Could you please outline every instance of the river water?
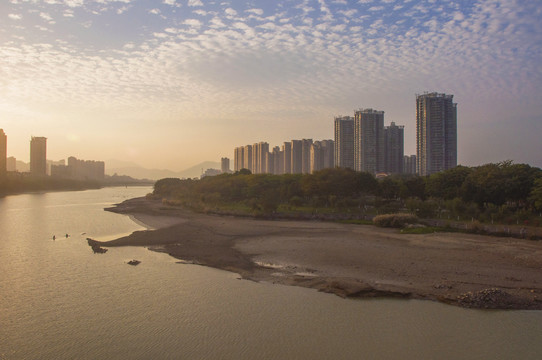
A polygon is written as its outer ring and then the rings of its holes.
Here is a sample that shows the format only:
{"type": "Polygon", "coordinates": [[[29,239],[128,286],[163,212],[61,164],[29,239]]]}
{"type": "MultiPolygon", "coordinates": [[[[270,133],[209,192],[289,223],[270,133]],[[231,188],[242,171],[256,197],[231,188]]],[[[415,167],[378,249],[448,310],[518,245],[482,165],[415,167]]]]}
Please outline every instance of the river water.
{"type": "Polygon", "coordinates": [[[427,301],[381,299],[349,300],[307,289],[240,280],[236,274],[195,265],[182,264],[167,255],[135,247],[112,248],[105,254],[93,254],[86,241],[87,237],[108,240],[142,228],[127,216],[106,212],[103,208],[130,198],[143,195],[152,190],[147,187],[137,187],[8,196],[0,199],[0,359],[342,359],[540,359],[542,352],[542,311],[491,311],[469,310],[427,301]],[[130,266],[125,263],[132,259],[141,260],[140,266],[130,266]]]}

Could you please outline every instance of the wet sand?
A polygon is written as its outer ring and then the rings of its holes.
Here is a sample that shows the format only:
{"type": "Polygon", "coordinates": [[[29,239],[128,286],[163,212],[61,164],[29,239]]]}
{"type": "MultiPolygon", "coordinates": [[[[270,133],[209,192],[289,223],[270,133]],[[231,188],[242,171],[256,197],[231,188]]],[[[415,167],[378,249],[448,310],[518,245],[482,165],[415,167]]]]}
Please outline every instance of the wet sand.
{"type": "Polygon", "coordinates": [[[436,300],[465,307],[512,309],[542,309],[542,242],[456,233],[440,233],[419,235],[401,234],[396,229],[385,229],[367,225],[352,225],[327,222],[272,220],[272,221],[200,214],[165,205],[158,201],[140,198],[129,200],[107,210],[128,215],[151,230],[135,232],[129,236],[99,244],[106,247],[131,245],[146,246],[153,250],[165,252],[184,261],[236,272],[246,279],[313,288],[345,297],[370,297],[381,296],[436,300]]]}

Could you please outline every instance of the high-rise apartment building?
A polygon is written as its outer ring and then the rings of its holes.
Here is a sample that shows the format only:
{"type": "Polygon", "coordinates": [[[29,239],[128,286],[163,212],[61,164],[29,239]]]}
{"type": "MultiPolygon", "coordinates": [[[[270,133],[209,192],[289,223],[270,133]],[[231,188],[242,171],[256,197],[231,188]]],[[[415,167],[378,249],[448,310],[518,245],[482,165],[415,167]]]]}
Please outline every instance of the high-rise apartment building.
{"type": "Polygon", "coordinates": [[[334,152],[334,166],[354,169],[354,118],[349,116],[343,116],[334,118],[334,143],[335,147],[334,152]]]}
{"type": "Polygon", "coordinates": [[[258,168],[260,156],[259,151],[258,143],[254,143],[252,146],[252,173],[255,174],[259,173],[259,169],[258,168]]]}
{"type": "Polygon", "coordinates": [[[417,130],[416,134],[417,146],[417,174],[424,176],[449,169],[457,166],[457,104],[453,102],[453,95],[441,94],[434,92],[416,96],[416,121],[417,130]]]}
{"type": "Polygon", "coordinates": [[[404,156],[403,165],[403,173],[406,174],[415,174],[417,173],[416,168],[416,155],[406,155],[404,156]]]}
{"type": "Polygon", "coordinates": [[[291,173],[295,174],[299,174],[302,173],[303,167],[302,168],[303,162],[303,141],[301,140],[292,140],[291,145],[291,173]]]}
{"type": "Polygon", "coordinates": [[[391,122],[390,126],[384,127],[385,172],[393,174],[398,174],[403,173],[404,147],[404,126],[398,126],[393,122],[391,122]]]}
{"type": "Polygon", "coordinates": [[[321,170],[327,168],[332,168],[334,165],[334,144],[333,140],[323,140],[321,141],[316,141],[311,145],[310,160],[310,173],[321,170]]]}
{"type": "Polygon", "coordinates": [[[335,166],[334,163],[334,151],[335,149],[333,140],[327,139],[329,140],[322,140],[321,143],[324,150],[323,164],[323,168],[332,168],[335,166]]]}
{"type": "Polygon", "coordinates": [[[354,169],[357,171],[369,172],[375,174],[384,171],[384,111],[379,111],[371,109],[361,109],[355,112],[354,127],[354,169]]]}
{"type": "Polygon", "coordinates": [[[269,144],[266,142],[261,142],[254,145],[253,144],[253,148],[256,147],[255,155],[257,155],[252,158],[256,161],[253,161],[254,173],[265,173],[267,170],[267,164],[269,149],[269,144]]]}
{"type": "Polygon", "coordinates": [[[226,157],[222,157],[224,158],[221,158],[221,172],[224,173],[230,173],[230,159],[226,157]]]}
{"type": "Polygon", "coordinates": [[[279,146],[275,146],[272,151],[273,157],[273,170],[271,173],[278,175],[283,174],[284,168],[284,156],[282,151],[281,151],[279,146]]]}
{"type": "Polygon", "coordinates": [[[244,147],[242,146],[240,147],[236,147],[234,150],[234,171],[238,171],[244,168],[245,168],[244,163],[244,147]]]}
{"type": "Polygon", "coordinates": [[[307,174],[311,172],[311,164],[310,160],[311,148],[312,143],[313,145],[313,140],[311,139],[303,139],[302,142],[302,172],[303,174],[307,174]]]}
{"type": "Polygon", "coordinates": [[[288,174],[292,173],[291,161],[292,157],[292,143],[290,142],[284,142],[282,149],[283,157],[283,172],[284,174],[288,174]]]}
{"type": "Polygon", "coordinates": [[[244,168],[253,172],[253,166],[252,168],[253,162],[253,149],[252,145],[246,145],[244,148],[244,164],[243,168],[244,168]]]}
{"type": "Polygon", "coordinates": [[[4,129],[0,129],[0,177],[5,176],[7,173],[7,137],[3,130],[4,129]]]}
{"type": "Polygon", "coordinates": [[[46,151],[46,145],[47,139],[44,137],[32,137],[30,144],[30,171],[32,175],[37,176],[46,176],[47,172],[46,151]]]}

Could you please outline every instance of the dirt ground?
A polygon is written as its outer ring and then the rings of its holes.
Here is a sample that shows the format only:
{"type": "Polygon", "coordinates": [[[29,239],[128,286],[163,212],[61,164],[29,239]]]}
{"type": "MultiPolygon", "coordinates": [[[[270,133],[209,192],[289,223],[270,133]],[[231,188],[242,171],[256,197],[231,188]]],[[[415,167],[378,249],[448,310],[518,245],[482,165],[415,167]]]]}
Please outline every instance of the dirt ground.
{"type": "Polygon", "coordinates": [[[152,230],[134,232],[129,236],[100,244],[107,247],[128,245],[145,246],[157,251],[162,251],[182,260],[235,272],[247,279],[313,288],[345,297],[364,297],[387,296],[435,300],[466,307],[512,309],[542,309],[542,242],[456,233],[439,233],[419,235],[403,234],[394,229],[385,229],[367,225],[352,225],[327,222],[259,220],[199,214],[163,205],[160,201],[139,198],[127,201],[107,210],[129,215],[152,230]]]}

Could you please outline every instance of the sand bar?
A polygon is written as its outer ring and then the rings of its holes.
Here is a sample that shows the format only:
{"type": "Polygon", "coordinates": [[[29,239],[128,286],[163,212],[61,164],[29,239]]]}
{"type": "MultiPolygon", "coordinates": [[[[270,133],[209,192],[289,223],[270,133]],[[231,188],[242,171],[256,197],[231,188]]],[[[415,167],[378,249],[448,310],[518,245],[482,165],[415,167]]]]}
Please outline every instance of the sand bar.
{"type": "Polygon", "coordinates": [[[355,225],[310,221],[261,220],[200,214],[183,209],[164,205],[160,201],[139,198],[126,201],[108,210],[129,215],[153,230],[135,232],[129,236],[100,244],[108,247],[128,245],[146,246],[154,250],[166,252],[177,259],[235,272],[247,279],[313,288],[345,297],[366,297],[387,296],[436,300],[456,305],[477,308],[524,309],[542,309],[542,241],[536,241],[455,233],[439,233],[419,235],[401,234],[396,229],[384,229],[368,225],[355,225]]]}

